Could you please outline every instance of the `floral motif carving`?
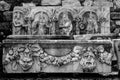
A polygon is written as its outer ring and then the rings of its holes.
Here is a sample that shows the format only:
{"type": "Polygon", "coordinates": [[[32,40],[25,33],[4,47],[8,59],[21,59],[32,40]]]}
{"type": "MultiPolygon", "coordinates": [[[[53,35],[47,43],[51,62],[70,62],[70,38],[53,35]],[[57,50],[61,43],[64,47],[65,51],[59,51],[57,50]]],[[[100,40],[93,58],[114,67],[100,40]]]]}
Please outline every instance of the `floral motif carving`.
{"type": "Polygon", "coordinates": [[[34,65],[34,61],[33,57],[35,57],[38,53],[40,49],[39,45],[37,44],[24,44],[26,45],[22,44],[20,45],[19,45],[15,47],[10,49],[5,58],[5,63],[3,64],[7,64],[13,61],[16,61],[16,65],[18,65],[23,69],[21,70],[26,71],[30,70],[30,68],[34,65]]]}
{"type": "Polygon", "coordinates": [[[101,64],[104,64],[111,65],[112,57],[113,56],[112,53],[105,50],[103,45],[101,45],[97,47],[90,46],[88,47],[78,46],[74,46],[73,50],[68,54],[63,56],[59,56],[59,57],[51,55],[47,53],[46,52],[43,48],[41,48],[39,44],[24,44],[19,45],[15,47],[10,49],[8,53],[6,54],[5,59],[5,63],[3,64],[7,64],[6,65],[13,61],[16,61],[16,64],[20,66],[21,67],[23,71],[29,71],[35,63],[34,61],[34,57],[39,59],[38,60],[37,62],[41,63],[45,63],[46,64],[60,67],[61,66],[69,64],[69,63],[79,61],[80,65],[81,65],[83,70],[86,69],[93,70],[95,69],[97,65],[96,61],[99,61],[103,63],[101,64]]]}

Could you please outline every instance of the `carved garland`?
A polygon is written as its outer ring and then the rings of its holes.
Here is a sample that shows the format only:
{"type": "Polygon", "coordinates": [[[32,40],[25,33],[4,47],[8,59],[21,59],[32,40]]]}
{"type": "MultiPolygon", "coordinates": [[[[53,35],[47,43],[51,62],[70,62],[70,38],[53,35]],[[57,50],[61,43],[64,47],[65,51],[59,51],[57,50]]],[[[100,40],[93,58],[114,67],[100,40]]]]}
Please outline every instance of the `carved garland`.
{"type": "MultiPolygon", "coordinates": [[[[30,56],[31,54],[33,58],[34,57],[38,57],[40,62],[43,63],[49,64],[50,65],[59,66],[59,67],[63,65],[65,65],[71,62],[79,61],[81,66],[84,68],[82,69],[86,68],[91,69],[91,68],[95,68],[97,65],[96,66],[96,61],[99,61],[108,65],[111,65],[112,53],[110,53],[106,51],[105,50],[103,46],[103,45],[98,46],[97,48],[89,47],[85,48],[87,47],[75,46],[73,49],[69,54],[64,56],[58,57],[53,56],[48,54],[37,44],[37,45],[32,46],[34,47],[29,48],[29,50],[24,49],[26,51],[23,51],[23,49],[20,49],[14,48],[10,49],[6,56],[5,57],[5,62],[7,62],[7,64],[14,60],[19,62],[20,64],[21,60],[21,59],[28,62],[30,61],[30,64],[31,64],[31,61],[33,61],[31,57],[30,56]],[[26,56],[22,57],[25,53],[27,55],[27,57],[26,56]],[[27,51],[29,53],[27,54],[26,53],[27,51]],[[97,57],[98,59],[98,60],[96,59],[97,57]],[[32,54],[31,53],[32,51],[32,54]],[[21,58],[18,58],[19,57],[21,58]]],[[[30,65],[28,64],[29,65],[25,65],[30,67],[34,64],[30,65]]],[[[25,69],[23,70],[28,70],[29,68],[25,69]]],[[[31,47],[31,44],[28,44],[28,46],[30,45],[31,47]]],[[[24,64],[23,62],[22,64],[24,64]]],[[[23,68],[25,68],[24,66],[23,68]]]]}

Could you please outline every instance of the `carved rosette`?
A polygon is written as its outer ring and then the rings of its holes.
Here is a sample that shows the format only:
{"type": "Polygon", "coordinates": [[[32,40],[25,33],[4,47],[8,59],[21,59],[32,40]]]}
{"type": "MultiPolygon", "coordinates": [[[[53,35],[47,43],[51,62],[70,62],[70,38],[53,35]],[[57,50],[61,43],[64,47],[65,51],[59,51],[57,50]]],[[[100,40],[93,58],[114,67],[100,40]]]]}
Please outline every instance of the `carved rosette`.
{"type": "MultiPolygon", "coordinates": [[[[45,64],[54,66],[59,67],[64,66],[62,65],[66,65],[73,62],[79,62],[79,63],[82,67],[83,70],[86,69],[92,70],[96,68],[98,65],[97,66],[97,61],[102,62],[101,64],[107,64],[111,65],[112,57],[113,56],[111,52],[106,51],[103,46],[104,45],[102,45],[95,47],[91,46],[87,47],[78,46],[74,46],[73,51],[72,49],[70,53],[69,51],[69,54],[63,56],[59,56],[59,57],[51,55],[44,50],[39,44],[20,44],[15,47],[9,48],[9,50],[5,56],[4,61],[4,65],[6,66],[12,62],[14,62],[13,70],[17,70],[17,66],[22,67],[20,68],[24,71],[22,72],[31,71],[29,70],[37,68],[34,66],[36,63],[40,63],[36,65],[40,67],[40,68],[43,66],[39,64],[45,64]],[[99,53],[101,51],[104,53],[99,53]],[[101,50],[104,49],[104,51],[101,50]]],[[[37,71],[39,72],[42,70],[37,71]]]]}

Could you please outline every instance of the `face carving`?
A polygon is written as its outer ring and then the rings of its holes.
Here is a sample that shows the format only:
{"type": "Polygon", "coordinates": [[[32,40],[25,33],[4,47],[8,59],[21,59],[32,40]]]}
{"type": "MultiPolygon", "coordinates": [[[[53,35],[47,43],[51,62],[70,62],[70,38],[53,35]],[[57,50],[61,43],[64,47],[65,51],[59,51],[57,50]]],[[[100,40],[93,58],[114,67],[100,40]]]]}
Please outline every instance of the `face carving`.
{"type": "Polygon", "coordinates": [[[21,26],[23,23],[23,19],[24,17],[23,12],[19,11],[15,11],[13,17],[13,22],[15,26],[21,26]]]}
{"type": "Polygon", "coordinates": [[[25,45],[20,45],[18,48],[18,52],[20,56],[20,58],[19,63],[23,70],[25,71],[29,70],[32,66],[34,62],[33,61],[33,57],[32,59],[33,53],[33,52],[37,53],[40,49],[39,45],[33,45],[27,44],[25,45]]]}
{"type": "Polygon", "coordinates": [[[91,49],[89,47],[87,51],[85,52],[87,53],[84,53],[80,62],[80,63],[83,67],[83,69],[93,69],[96,65],[95,59],[95,55],[94,55],[93,51],[89,50],[91,49]]]}

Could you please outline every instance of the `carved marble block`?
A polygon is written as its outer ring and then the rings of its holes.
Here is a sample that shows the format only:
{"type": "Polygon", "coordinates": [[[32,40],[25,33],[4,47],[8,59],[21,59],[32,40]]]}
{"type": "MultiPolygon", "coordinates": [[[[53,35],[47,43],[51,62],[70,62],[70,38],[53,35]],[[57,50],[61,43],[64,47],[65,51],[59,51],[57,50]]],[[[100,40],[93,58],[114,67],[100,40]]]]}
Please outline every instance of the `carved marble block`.
{"type": "MultiPolygon", "coordinates": [[[[23,6],[17,6],[14,8],[13,15],[13,25],[12,27],[13,31],[13,35],[8,37],[8,38],[3,41],[4,44],[2,60],[4,70],[2,71],[5,73],[38,73],[42,72],[49,73],[95,73],[115,74],[112,72],[118,72],[113,70],[113,65],[114,61],[117,61],[117,58],[118,54],[115,54],[114,45],[112,41],[110,40],[89,40],[91,39],[93,34],[96,36],[100,34],[105,36],[110,34],[110,6],[106,5],[100,5],[96,4],[91,0],[86,0],[83,5],[78,5],[79,3],[78,2],[73,4],[74,5],[52,6],[37,6],[27,3],[29,4],[23,4],[23,6]],[[62,37],[62,36],[67,37],[73,37],[73,35],[78,35],[77,39],[76,40],[70,39],[65,40],[63,39],[59,40],[55,38],[62,37]],[[88,35],[85,38],[84,35],[88,35]],[[79,41],[79,38],[83,39],[79,41]]],[[[71,2],[66,2],[65,4],[71,3],[73,2],[70,0],[71,2]]]]}
{"type": "Polygon", "coordinates": [[[31,6],[25,7],[27,6],[19,7],[15,7],[13,13],[13,34],[16,35],[63,35],[67,36],[74,35],[93,34],[109,34],[110,32],[110,12],[109,8],[111,7],[105,6],[101,7],[97,6],[89,6],[91,7],[85,6],[79,6],[79,7],[67,5],[66,6],[50,7],[34,7],[36,6],[30,7],[31,6]]]}
{"type": "Polygon", "coordinates": [[[113,57],[116,57],[115,52],[114,54],[113,49],[112,42],[107,40],[108,41],[91,41],[81,42],[77,40],[57,40],[59,41],[53,40],[37,40],[35,39],[31,40],[27,40],[21,39],[23,40],[17,39],[6,39],[8,40],[4,40],[5,46],[5,47],[3,50],[3,66],[5,69],[5,71],[3,72],[10,73],[36,73],[40,72],[53,73],[71,72],[78,73],[112,73],[112,63],[113,57]]]}

